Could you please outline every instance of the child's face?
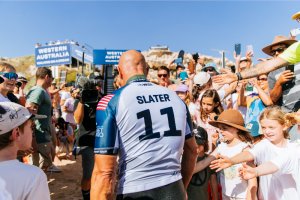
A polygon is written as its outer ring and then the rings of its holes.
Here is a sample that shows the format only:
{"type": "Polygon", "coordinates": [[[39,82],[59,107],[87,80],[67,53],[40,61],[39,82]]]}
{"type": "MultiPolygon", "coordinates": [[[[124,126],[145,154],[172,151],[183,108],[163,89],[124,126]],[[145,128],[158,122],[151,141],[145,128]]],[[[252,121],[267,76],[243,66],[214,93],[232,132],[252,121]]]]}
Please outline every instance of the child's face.
{"type": "Polygon", "coordinates": [[[177,94],[180,98],[181,99],[184,101],[187,95],[187,92],[180,92],[178,91],[176,92],[177,94]]]}
{"type": "Polygon", "coordinates": [[[203,111],[207,114],[212,113],[210,112],[214,112],[213,111],[216,106],[216,103],[213,102],[213,98],[209,97],[203,97],[202,100],[202,104],[201,104],[203,111]]]}
{"type": "Polygon", "coordinates": [[[277,120],[265,119],[267,118],[263,119],[260,122],[262,129],[262,131],[266,139],[268,139],[270,142],[275,143],[279,142],[284,139],[284,134],[283,132],[285,128],[285,126],[280,124],[277,120]]]}
{"type": "Polygon", "coordinates": [[[238,129],[235,128],[224,124],[219,124],[218,127],[220,129],[220,133],[221,133],[223,137],[226,142],[231,142],[234,138],[238,138],[238,129]]]}
{"type": "Polygon", "coordinates": [[[197,145],[197,152],[198,156],[202,156],[205,152],[204,151],[204,145],[197,145]]]}

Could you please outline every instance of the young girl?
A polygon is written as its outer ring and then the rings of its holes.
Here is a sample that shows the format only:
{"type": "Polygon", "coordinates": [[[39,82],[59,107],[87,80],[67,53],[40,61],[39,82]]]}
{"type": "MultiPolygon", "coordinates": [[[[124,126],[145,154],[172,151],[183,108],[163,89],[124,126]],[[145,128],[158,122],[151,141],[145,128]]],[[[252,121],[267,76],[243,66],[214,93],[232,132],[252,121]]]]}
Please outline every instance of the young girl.
{"type": "MultiPolygon", "coordinates": [[[[236,110],[230,109],[223,111],[216,121],[209,121],[210,124],[219,128],[224,140],[224,143],[222,143],[205,159],[197,163],[194,172],[198,172],[210,164],[210,162],[216,159],[217,155],[221,153],[227,156],[233,156],[241,152],[248,147],[247,142],[253,141],[249,132],[244,126],[244,121],[242,115],[236,110]]],[[[242,180],[240,179],[238,170],[241,166],[240,164],[238,165],[234,165],[227,169],[223,170],[220,174],[220,181],[222,188],[222,199],[226,200],[233,199],[256,199],[256,191],[257,183],[255,178],[248,181],[242,180]]]]}
{"type": "Polygon", "coordinates": [[[209,122],[214,120],[214,117],[220,115],[223,110],[222,104],[221,104],[219,95],[218,95],[217,91],[213,89],[210,89],[205,91],[200,100],[200,111],[196,116],[196,120],[197,126],[203,127],[207,132],[208,134],[209,148],[209,152],[213,151],[216,145],[212,143],[212,138],[216,133],[217,135],[217,128],[209,124],[209,122]]]}
{"type": "MultiPolygon", "coordinates": [[[[240,173],[242,177],[242,178],[247,179],[259,176],[262,176],[273,173],[278,172],[277,175],[280,174],[291,174],[296,182],[298,194],[298,198],[300,195],[300,179],[299,181],[300,173],[300,143],[297,143],[292,151],[288,154],[284,153],[276,157],[272,160],[262,164],[255,168],[251,168],[246,166],[240,169],[240,173]]],[[[287,125],[290,123],[291,126],[295,124],[300,124],[300,111],[299,109],[298,114],[294,113],[290,113],[285,115],[285,124],[287,125]]]]}
{"type": "MultiPolygon", "coordinates": [[[[209,198],[208,187],[210,186],[213,199],[218,200],[218,187],[216,173],[208,167],[206,167],[206,168],[199,172],[194,174],[188,186],[187,191],[188,199],[191,200],[207,200],[212,198],[209,198]]],[[[201,161],[208,155],[204,153],[208,151],[208,140],[207,132],[203,128],[198,126],[196,130],[195,128],[193,131],[195,133],[195,137],[197,145],[197,150],[198,156],[197,161],[201,161]]]]}
{"type": "Polygon", "coordinates": [[[175,91],[178,96],[184,101],[187,106],[189,106],[190,102],[190,97],[188,89],[188,86],[184,84],[179,84],[181,85],[177,85],[175,91]]]}
{"type": "MultiPolygon", "coordinates": [[[[212,162],[212,168],[219,168],[217,171],[231,166],[238,163],[250,161],[254,161],[258,165],[273,159],[277,157],[281,154],[285,154],[288,155],[291,151],[293,152],[295,148],[295,144],[290,143],[288,139],[287,126],[284,118],[285,114],[279,107],[271,107],[265,109],[259,118],[262,129],[265,139],[264,139],[256,144],[250,149],[239,154],[229,159],[223,156],[218,160],[212,162]]],[[[270,199],[274,200],[293,199],[300,199],[297,193],[296,183],[291,174],[277,174],[276,176],[268,175],[260,177],[259,186],[259,199],[270,199]]]]}

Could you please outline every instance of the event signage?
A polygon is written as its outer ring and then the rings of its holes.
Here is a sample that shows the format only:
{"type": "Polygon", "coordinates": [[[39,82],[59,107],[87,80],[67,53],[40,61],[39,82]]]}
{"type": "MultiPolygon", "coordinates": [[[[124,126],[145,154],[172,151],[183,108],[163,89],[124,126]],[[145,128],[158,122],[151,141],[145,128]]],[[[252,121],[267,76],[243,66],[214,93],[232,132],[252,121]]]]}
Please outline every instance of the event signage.
{"type": "Polygon", "coordinates": [[[36,65],[37,67],[52,66],[62,65],[67,64],[71,64],[72,58],[71,60],[70,48],[70,44],[61,44],[59,45],[54,45],[39,47],[35,49],[35,59],[36,65]]]}
{"type": "Polygon", "coordinates": [[[95,65],[99,65],[112,64],[118,64],[120,58],[123,52],[124,52],[128,50],[108,50],[104,49],[106,50],[94,50],[93,53],[93,60],[95,65]]]}
{"type": "MultiPolygon", "coordinates": [[[[71,56],[76,59],[80,61],[82,61],[83,51],[82,47],[72,44],[71,47],[71,56]]],[[[91,63],[89,64],[93,63],[93,57],[92,52],[87,50],[86,48],[84,51],[84,62],[87,63],[91,63]]]]}

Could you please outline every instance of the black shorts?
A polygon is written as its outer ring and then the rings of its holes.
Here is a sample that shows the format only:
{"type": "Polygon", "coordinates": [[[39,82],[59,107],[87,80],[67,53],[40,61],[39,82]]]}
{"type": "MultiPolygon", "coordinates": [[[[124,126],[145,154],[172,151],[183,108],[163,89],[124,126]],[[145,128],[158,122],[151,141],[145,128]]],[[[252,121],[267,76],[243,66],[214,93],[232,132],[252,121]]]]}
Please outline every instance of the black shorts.
{"type": "Polygon", "coordinates": [[[186,194],[184,186],[182,182],[182,180],[180,180],[173,183],[163,186],[156,188],[150,190],[133,193],[123,194],[119,194],[116,199],[117,200],[185,200],[186,194]]]}
{"type": "Polygon", "coordinates": [[[86,179],[91,179],[94,165],[94,153],[93,148],[89,147],[84,148],[86,149],[81,150],[82,160],[82,167],[83,171],[82,178],[88,180],[86,179]]]}

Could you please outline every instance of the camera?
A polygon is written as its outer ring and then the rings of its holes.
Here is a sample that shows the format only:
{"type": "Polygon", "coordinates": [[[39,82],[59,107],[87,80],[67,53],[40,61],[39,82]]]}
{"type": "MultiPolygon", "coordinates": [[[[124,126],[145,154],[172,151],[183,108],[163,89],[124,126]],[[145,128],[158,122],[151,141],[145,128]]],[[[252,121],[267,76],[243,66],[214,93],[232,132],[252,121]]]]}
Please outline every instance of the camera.
{"type": "Polygon", "coordinates": [[[98,103],[98,102],[100,98],[100,93],[97,89],[96,86],[100,86],[101,84],[101,79],[97,79],[93,78],[90,79],[84,76],[77,76],[77,79],[75,83],[75,87],[78,88],[79,88],[79,92],[77,96],[78,100],[79,98],[81,102],[85,104],[93,104],[98,103]]]}
{"type": "Polygon", "coordinates": [[[18,88],[22,86],[22,82],[18,81],[17,81],[15,85],[17,86],[15,87],[19,87],[18,88]]]}

